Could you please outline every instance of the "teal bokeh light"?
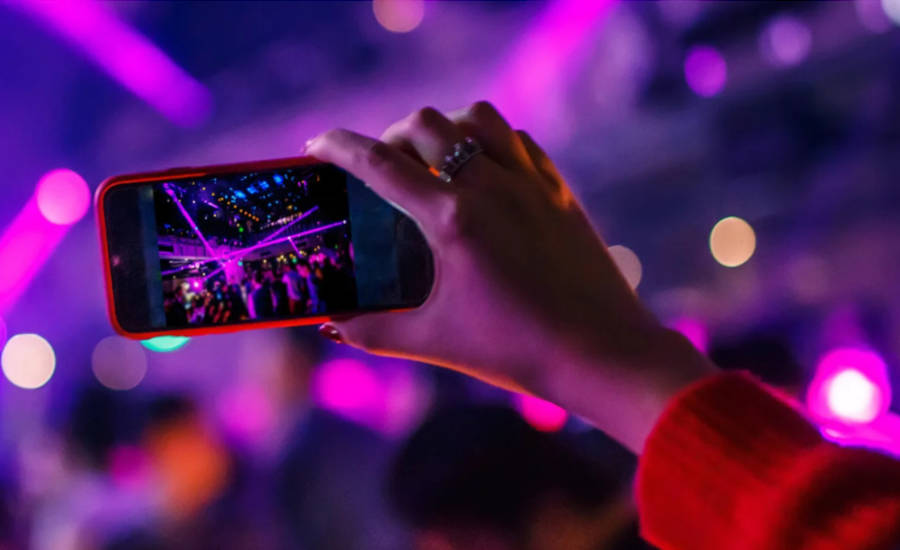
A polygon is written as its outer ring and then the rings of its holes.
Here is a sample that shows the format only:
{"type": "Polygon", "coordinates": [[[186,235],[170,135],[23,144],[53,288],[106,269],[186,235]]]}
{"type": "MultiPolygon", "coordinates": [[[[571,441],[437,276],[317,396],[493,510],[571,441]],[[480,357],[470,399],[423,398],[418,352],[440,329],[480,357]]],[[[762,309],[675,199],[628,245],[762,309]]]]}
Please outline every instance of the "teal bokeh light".
{"type": "Polygon", "coordinates": [[[183,347],[190,339],[189,337],[179,336],[160,336],[141,341],[141,344],[149,350],[159,352],[170,352],[175,351],[183,347]]]}

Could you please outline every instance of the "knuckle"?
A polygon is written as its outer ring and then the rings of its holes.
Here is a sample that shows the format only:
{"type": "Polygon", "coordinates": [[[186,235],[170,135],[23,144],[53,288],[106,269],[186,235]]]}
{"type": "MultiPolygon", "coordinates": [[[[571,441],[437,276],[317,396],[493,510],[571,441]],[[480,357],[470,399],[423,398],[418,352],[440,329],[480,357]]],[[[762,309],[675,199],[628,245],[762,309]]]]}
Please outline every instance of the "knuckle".
{"type": "Polygon", "coordinates": [[[377,168],[388,162],[391,156],[391,147],[382,141],[374,141],[362,154],[361,162],[365,165],[372,168],[377,168]]]}
{"type": "Polygon", "coordinates": [[[489,102],[485,100],[479,100],[468,107],[468,113],[470,117],[476,120],[494,120],[502,118],[496,108],[489,102]]]}
{"type": "Polygon", "coordinates": [[[412,128],[428,130],[438,127],[442,121],[443,115],[436,109],[432,107],[425,107],[411,114],[409,118],[409,124],[412,128]]]}

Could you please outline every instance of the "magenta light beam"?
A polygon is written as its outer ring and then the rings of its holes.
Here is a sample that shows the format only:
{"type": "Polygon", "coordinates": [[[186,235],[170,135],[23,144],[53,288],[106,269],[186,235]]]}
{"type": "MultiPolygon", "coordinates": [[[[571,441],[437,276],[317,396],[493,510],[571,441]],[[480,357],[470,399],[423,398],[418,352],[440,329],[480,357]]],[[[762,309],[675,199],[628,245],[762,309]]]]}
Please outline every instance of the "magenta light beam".
{"type": "Polygon", "coordinates": [[[199,125],[209,117],[212,105],[211,95],[206,88],[175,63],[151,41],[117,17],[108,4],[92,0],[47,1],[43,0],[6,0],[10,5],[17,6],[37,19],[75,46],[117,82],[150,105],[173,123],[186,127],[199,125]]]}
{"type": "Polygon", "coordinates": [[[36,199],[32,197],[0,237],[0,302],[0,314],[7,313],[56,248],[71,226],[52,223],[41,213],[36,199]]]}
{"type": "Polygon", "coordinates": [[[617,0],[555,0],[539,17],[514,48],[489,88],[487,96],[515,126],[528,127],[543,138],[559,124],[558,112],[565,100],[564,96],[567,84],[574,78],[574,73],[584,61],[590,35],[604,19],[617,0]]]}

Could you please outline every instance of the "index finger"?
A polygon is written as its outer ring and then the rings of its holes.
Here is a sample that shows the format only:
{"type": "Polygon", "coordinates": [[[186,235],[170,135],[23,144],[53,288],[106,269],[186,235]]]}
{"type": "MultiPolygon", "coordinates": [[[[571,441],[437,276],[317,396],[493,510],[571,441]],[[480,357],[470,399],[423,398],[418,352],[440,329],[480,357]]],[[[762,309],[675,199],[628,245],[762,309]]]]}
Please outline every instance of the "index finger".
{"type": "Polygon", "coordinates": [[[398,149],[378,140],[344,129],[334,129],[308,141],[306,150],[308,154],[320,160],[332,163],[346,170],[361,180],[379,195],[423,225],[432,219],[442,199],[451,193],[452,189],[430,173],[428,169],[398,149]]]}

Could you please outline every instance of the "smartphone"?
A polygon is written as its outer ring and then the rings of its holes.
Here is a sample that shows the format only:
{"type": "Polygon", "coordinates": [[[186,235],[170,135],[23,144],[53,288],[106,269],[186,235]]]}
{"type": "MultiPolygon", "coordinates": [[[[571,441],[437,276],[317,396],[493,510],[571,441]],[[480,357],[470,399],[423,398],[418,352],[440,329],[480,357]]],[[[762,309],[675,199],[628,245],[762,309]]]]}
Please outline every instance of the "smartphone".
{"type": "Polygon", "coordinates": [[[405,310],[421,305],[428,296],[433,282],[433,260],[425,239],[413,221],[372,192],[364,183],[336,166],[305,157],[196,168],[183,168],[108,178],[97,191],[96,201],[110,318],[117,333],[140,339],[163,335],[195,335],[253,328],[313,324],[338,316],[375,311],[405,310]]]}

